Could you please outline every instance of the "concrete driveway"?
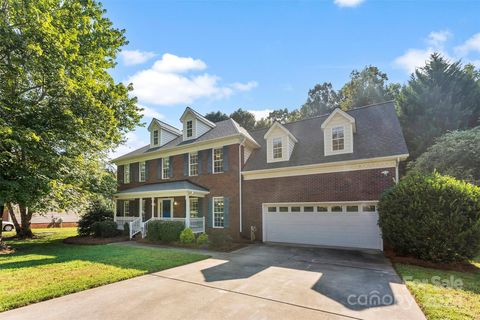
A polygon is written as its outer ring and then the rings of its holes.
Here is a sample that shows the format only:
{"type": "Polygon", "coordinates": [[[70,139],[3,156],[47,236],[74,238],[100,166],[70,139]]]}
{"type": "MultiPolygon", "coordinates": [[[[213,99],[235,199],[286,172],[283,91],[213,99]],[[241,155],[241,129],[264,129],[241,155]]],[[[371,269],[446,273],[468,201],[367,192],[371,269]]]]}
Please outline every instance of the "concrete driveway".
{"type": "Polygon", "coordinates": [[[32,320],[51,319],[214,319],[406,319],[412,320],[425,318],[416,303],[387,260],[379,253],[313,248],[301,248],[267,245],[254,245],[226,254],[216,254],[210,259],[100,287],[39,303],[0,314],[0,319],[32,320]]]}

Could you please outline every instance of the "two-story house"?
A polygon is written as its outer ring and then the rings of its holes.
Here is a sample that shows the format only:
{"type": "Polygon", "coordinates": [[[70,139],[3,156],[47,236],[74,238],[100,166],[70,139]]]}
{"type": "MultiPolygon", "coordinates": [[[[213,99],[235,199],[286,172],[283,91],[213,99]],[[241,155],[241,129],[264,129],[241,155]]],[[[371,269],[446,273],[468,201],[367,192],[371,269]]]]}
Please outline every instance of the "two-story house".
{"type": "Polygon", "coordinates": [[[393,103],[388,102],[358,108],[345,112],[337,108],[331,114],[284,124],[274,123],[270,128],[248,131],[231,119],[213,123],[192,109],[187,107],[180,120],[183,126],[182,131],[154,118],[149,126],[150,144],[114,160],[118,167],[118,191],[115,195],[115,218],[120,228],[127,222],[131,223],[132,233],[141,232],[149,221],[161,219],[182,221],[196,232],[228,232],[233,238],[248,237],[254,232],[257,239],[270,242],[379,249],[383,248],[376,205],[382,192],[398,181],[398,163],[409,156],[393,103]]]}

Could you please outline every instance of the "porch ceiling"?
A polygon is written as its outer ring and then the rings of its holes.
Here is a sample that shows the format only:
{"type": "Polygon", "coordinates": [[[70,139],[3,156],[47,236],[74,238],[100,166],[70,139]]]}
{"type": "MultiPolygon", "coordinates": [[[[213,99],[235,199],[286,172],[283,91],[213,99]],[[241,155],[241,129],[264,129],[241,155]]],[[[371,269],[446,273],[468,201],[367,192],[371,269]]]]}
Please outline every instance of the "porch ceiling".
{"type": "Polygon", "coordinates": [[[115,199],[123,199],[140,198],[157,197],[186,196],[186,195],[198,197],[203,197],[210,192],[205,188],[187,181],[171,181],[173,182],[168,182],[151,184],[147,184],[137,187],[117,192],[114,196],[115,199]]]}

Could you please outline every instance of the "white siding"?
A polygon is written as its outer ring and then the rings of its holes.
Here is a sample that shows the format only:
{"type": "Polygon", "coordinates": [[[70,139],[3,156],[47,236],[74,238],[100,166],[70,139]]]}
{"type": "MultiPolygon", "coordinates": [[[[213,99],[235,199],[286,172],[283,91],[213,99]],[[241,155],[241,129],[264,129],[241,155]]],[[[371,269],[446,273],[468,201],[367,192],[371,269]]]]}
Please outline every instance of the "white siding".
{"type": "Polygon", "coordinates": [[[353,127],[351,123],[346,119],[342,115],[336,114],[328,123],[328,125],[324,129],[324,152],[326,156],[331,155],[349,153],[353,153],[353,127]],[[344,150],[334,151],[332,149],[332,127],[344,126],[344,150]]]}
{"type": "Polygon", "coordinates": [[[289,160],[291,156],[295,145],[295,143],[291,137],[288,137],[288,158],[289,160]]]}
{"type": "MultiPolygon", "coordinates": [[[[201,121],[197,119],[195,122],[196,122],[196,137],[200,137],[201,136],[207,132],[212,128],[201,121]]],[[[195,137],[195,133],[194,131],[194,135],[195,137]]]]}
{"type": "Polygon", "coordinates": [[[162,145],[162,146],[176,138],[177,136],[173,134],[172,133],[165,130],[161,130],[161,134],[160,137],[161,137],[160,141],[160,145],[162,145]]]}
{"type": "Polygon", "coordinates": [[[250,156],[253,150],[252,148],[245,147],[244,150],[244,163],[246,163],[250,156]]]}
{"type": "Polygon", "coordinates": [[[275,127],[270,133],[267,139],[267,163],[273,162],[277,162],[289,160],[289,151],[288,142],[289,138],[287,134],[281,129],[277,127],[276,128],[275,127]],[[281,138],[282,140],[282,158],[278,159],[274,159],[273,156],[273,139],[277,139],[275,138],[281,138]]]}

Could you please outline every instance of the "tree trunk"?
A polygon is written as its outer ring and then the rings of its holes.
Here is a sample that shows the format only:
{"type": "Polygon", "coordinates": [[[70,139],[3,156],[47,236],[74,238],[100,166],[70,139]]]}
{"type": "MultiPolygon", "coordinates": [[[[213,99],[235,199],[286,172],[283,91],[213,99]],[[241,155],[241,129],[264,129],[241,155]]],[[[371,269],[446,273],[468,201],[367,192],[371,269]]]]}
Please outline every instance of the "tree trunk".
{"type": "Polygon", "coordinates": [[[8,206],[10,214],[11,217],[15,227],[17,235],[17,237],[22,238],[32,238],[33,234],[30,227],[32,214],[31,212],[30,214],[28,209],[25,205],[19,204],[20,218],[20,224],[16,218],[15,213],[13,207],[11,203],[9,203],[8,206]]]}
{"type": "Polygon", "coordinates": [[[5,246],[5,244],[3,242],[2,231],[3,233],[3,215],[4,209],[5,207],[3,203],[0,203],[0,250],[2,250],[5,246]]]}

